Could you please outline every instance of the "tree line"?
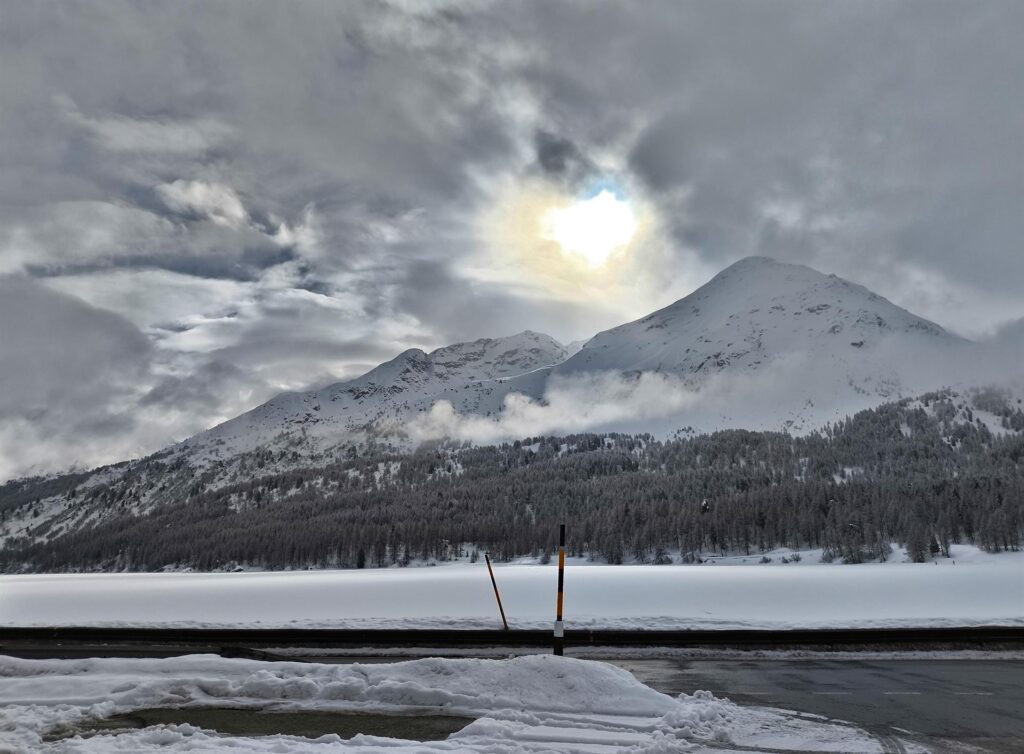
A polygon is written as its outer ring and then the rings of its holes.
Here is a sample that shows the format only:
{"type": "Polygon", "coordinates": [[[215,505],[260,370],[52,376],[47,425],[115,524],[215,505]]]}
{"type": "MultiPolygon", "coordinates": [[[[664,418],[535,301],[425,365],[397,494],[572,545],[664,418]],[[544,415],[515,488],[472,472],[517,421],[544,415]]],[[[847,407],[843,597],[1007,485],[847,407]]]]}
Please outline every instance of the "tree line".
{"type": "MultiPolygon", "coordinates": [[[[569,523],[569,553],[609,562],[695,562],[717,553],[762,553],[777,547],[823,548],[824,559],[857,562],[888,557],[890,541],[905,544],[912,559],[923,560],[960,542],[973,542],[990,551],[1019,548],[1024,534],[1024,435],[1013,430],[997,434],[948,393],[938,393],[869,410],[807,436],[737,430],[666,440],[647,435],[577,435],[533,438],[489,447],[434,445],[406,455],[375,448],[343,452],[324,466],[257,473],[275,467],[258,450],[247,462],[248,475],[223,485],[206,484],[202,475],[183,485],[177,468],[175,498],[140,513],[127,503],[142,483],[129,477],[90,489],[82,503],[102,506],[108,514],[82,526],[9,542],[0,553],[0,568],[7,571],[140,570],[181,567],[209,570],[239,565],[271,569],[302,567],[383,567],[430,559],[443,560],[486,549],[498,561],[524,556],[547,557],[556,547],[557,523],[569,523]]],[[[160,484],[161,475],[148,468],[147,485],[160,484]]]]}

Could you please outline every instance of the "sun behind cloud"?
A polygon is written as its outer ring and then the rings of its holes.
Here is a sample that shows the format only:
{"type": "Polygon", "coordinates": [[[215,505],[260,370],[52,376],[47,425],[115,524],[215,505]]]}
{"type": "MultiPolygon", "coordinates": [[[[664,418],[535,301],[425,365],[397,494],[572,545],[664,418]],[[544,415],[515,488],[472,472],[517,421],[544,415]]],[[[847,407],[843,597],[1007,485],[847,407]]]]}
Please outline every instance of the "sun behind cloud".
{"type": "Polygon", "coordinates": [[[613,253],[627,248],[637,231],[637,220],[631,203],[606,189],[592,197],[575,201],[563,207],[553,207],[545,213],[542,219],[542,237],[557,242],[564,254],[578,255],[593,267],[604,264],[613,253]]]}
{"type": "Polygon", "coordinates": [[[654,212],[647,204],[624,191],[604,186],[594,193],[574,195],[546,181],[533,180],[511,182],[495,194],[494,201],[478,220],[477,233],[483,250],[467,273],[471,278],[496,283],[511,283],[542,296],[571,301],[589,301],[598,298],[616,300],[620,303],[641,298],[651,282],[652,255],[657,255],[660,246],[654,212]]]}

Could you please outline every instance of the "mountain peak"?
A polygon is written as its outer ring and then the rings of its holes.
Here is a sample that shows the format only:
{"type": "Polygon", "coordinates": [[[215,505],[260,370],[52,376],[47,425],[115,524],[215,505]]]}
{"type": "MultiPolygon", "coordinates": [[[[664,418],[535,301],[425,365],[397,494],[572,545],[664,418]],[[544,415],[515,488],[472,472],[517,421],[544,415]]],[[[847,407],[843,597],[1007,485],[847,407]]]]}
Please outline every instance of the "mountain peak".
{"type": "Polygon", "coordinates": [[[774,267],[797,266],[795,265],[784,263],[772,257],[756,255],[743,257],[722,270],[720,274],[724,273],[730,270],[734,270],[751,269],[761,267],[774,267]]]}
{"type": "Polygon", "coordinates": [[[489,379],[514,376],[542,367],[551,366],[564,360],[568,354],[567,349],[553,338],[545,334],[527,330],[513,335],[495,338],[482,338],[474,341],[454,344],[437,349],[429,355],[436,367],[452,372],[461,372],[468,369],[476,375],[481,375],[489,379]]]}
{"type": "Polygon", "coordinates": [[[935,324],[914,315],[861,286],[802,265],[784,263],[767,257],[747,257],[732,264],[691,294],[640,319],[596,335],[581,351],[554,370],[558,373],[611,370],[669,372],[695,380],[727,369],[754,371],[791,353],[812,354],[819,358],[837,358],[843,361],[863,360],[864,353],[897,333],[912,341],[960,341],[935,324]]]}
{"type": "Polygon", "coordinates": [[[745,276],[769,276],[772,281],[782,278],[797,281],[807,282],[826,279],[839,280],[848,285],[855,285],[833,274],[823,273],[807,265],[781,261],[772,257],[762,256],[748,256],[738,260],[722,270],[709,281],[710,283],[720,279],[733,279],[745,276]]]}

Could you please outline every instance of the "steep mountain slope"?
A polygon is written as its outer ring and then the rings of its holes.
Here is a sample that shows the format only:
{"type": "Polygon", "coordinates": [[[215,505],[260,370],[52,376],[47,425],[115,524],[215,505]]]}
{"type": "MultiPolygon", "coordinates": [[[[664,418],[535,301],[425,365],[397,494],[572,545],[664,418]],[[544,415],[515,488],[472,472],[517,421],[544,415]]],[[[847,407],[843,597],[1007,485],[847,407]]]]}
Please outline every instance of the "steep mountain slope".
{"type": "Polygon", "coordinates": [[[437,400],[448,400],[461,412],[485,414],[497,412],[513,383],[521,389],[542,384],[548,370],[566,358],[571,351],[550,337],[530,330],[508,337],[484,339],[442,347],[429,353],[413,348],[355,379],[333,384],[316,391],[282,394],[255,409],[185,441],[176,449],[195,461],[227,457],[258,448],[307,446],[321,450],[345,443],[358,433],[378,433],[430,408],[437,400]]]}
{"type": "MultiPolygon", "coordinates": [[[[673,372],[695,383],[714,373],[757,370],[787,355],[805,354],[814,358],[833,358],[850,365],[873,361],[878,348],[900,338],[901,345],[956,346],[965,342],[934,324],[912,314],[864,288],[832,275],[825,275],[804,266],[785,264],[764,257],[750,257],[735,263],[692,294],[641,319],[595,335],[578,353],[554,370],[561,375],[598,370],[673,372]]],[[[892,393],[881,374],[873,387],[883,397],[892,393]]]]}
{"type": "Polygon", "coordinates": [[[676,428],[687,424],[706,431],[727,427],[808,429],[883,401],[913,395],[957,381],[955,363],[976,350],[974,345],[899,307],[863,287],[804,266],[786,264],[762,257],[750,257],[735,263],[692,294],[652,314],[596,335],[580,351],[552,370],[552,377],[567,378],[597,371],[664,374],[678,380],[684,389],[703,390],[702,399],[673,418],[676,428]]]}

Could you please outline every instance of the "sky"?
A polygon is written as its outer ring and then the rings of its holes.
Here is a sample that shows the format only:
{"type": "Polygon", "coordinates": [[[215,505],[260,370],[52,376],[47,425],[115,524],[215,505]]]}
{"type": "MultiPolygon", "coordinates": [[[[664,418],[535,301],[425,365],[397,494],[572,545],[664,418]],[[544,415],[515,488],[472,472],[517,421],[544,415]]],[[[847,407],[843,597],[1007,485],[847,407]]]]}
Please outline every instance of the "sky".
{"type": "Polygon", "coordinates": [[[765,255],[847,277],[960,334],[977,339],[1024,332],[1024,248],[1024,44],[1024,6],[1017,2],[732,2],[302,2],[0,2],[0,478],[117,460],[153,451],[251,408],[278,393],[355,376],[402,351],[533,329],[568,342],[643,315],[684,296],[740,257],[765,255]],[[602,193],[629,207],[631,240],[596,261],[567,251],[554,216],[602,193]]]}

